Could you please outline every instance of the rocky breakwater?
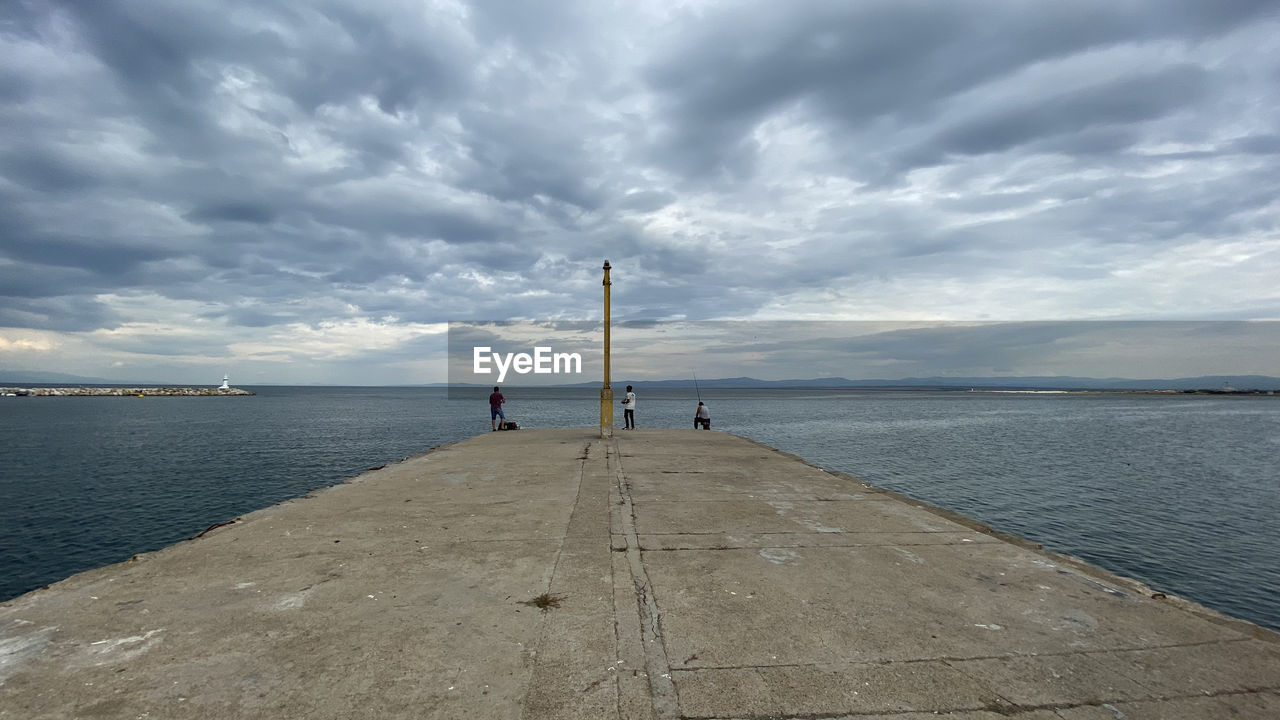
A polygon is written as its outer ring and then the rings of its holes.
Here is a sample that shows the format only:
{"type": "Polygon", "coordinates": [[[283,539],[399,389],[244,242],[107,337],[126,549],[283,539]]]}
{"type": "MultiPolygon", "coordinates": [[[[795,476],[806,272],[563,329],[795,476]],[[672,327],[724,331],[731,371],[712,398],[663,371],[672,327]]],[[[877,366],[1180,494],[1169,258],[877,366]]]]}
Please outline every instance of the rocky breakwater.
{"type": "Polygon", "coordinates": [[[251,396],[253,392],[236,388],[223,389],[210,387],[38,387],[32,388],[0,387],[0,396],[58,396],[81,397],[115,396],[124,397],[176,397],[199,396],[251,396]]]}

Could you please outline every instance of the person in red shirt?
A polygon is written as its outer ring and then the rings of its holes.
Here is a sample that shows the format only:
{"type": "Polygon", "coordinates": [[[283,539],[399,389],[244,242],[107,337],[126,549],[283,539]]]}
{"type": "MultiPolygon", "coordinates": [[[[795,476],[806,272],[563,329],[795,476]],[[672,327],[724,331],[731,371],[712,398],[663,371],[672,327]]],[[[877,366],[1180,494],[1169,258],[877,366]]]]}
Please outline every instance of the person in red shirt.
{"type": "Polygon", "coordinates": [[[491,430],[495,431],[504,426],[506,422],[502,407],[505,400],[504,396],[500,392],[499,387],[495,386],[489,398],[491,414],[491,430]],[[501,422],[497,421],[501,417],[501,422]]]}

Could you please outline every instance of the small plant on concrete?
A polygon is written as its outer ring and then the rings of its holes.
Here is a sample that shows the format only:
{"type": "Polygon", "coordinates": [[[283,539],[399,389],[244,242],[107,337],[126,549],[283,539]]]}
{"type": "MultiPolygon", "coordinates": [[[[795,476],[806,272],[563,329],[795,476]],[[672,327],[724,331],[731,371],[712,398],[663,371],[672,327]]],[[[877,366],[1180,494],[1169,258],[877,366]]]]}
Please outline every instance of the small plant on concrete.
{"type": "Polygon", "coordinates": [[[520,604],[536,607],[545,613],[552,608],[559,608],[566,596],[549,593],[544,593],[526,601],[519,601],[520,604]]]}

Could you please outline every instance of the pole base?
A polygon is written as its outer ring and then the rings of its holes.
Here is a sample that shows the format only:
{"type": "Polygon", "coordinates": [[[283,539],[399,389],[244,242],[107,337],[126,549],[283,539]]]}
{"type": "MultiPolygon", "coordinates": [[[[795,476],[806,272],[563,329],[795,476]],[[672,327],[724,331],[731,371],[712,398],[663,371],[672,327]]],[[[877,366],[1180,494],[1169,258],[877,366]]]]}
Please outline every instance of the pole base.
{"type": "Polygon", "coordinates": [[[613,392],[611,387],[605,387],[601,389],[600,437],[607,439],[613,436],[614,427],[613,406],[613,392]]]}

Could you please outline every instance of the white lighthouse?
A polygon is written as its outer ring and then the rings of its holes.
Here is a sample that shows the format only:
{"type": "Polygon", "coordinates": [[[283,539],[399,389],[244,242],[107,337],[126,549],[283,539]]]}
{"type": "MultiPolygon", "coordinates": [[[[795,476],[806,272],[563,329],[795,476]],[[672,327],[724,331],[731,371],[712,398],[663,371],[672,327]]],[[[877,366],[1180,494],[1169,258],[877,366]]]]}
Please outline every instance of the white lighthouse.
{"type": "Polygon", "coordinates": [[[231,389],[229,385],[229,375],[225,374],[221,385],[216,389],[223,390],[227,390],[231,389]]]}

